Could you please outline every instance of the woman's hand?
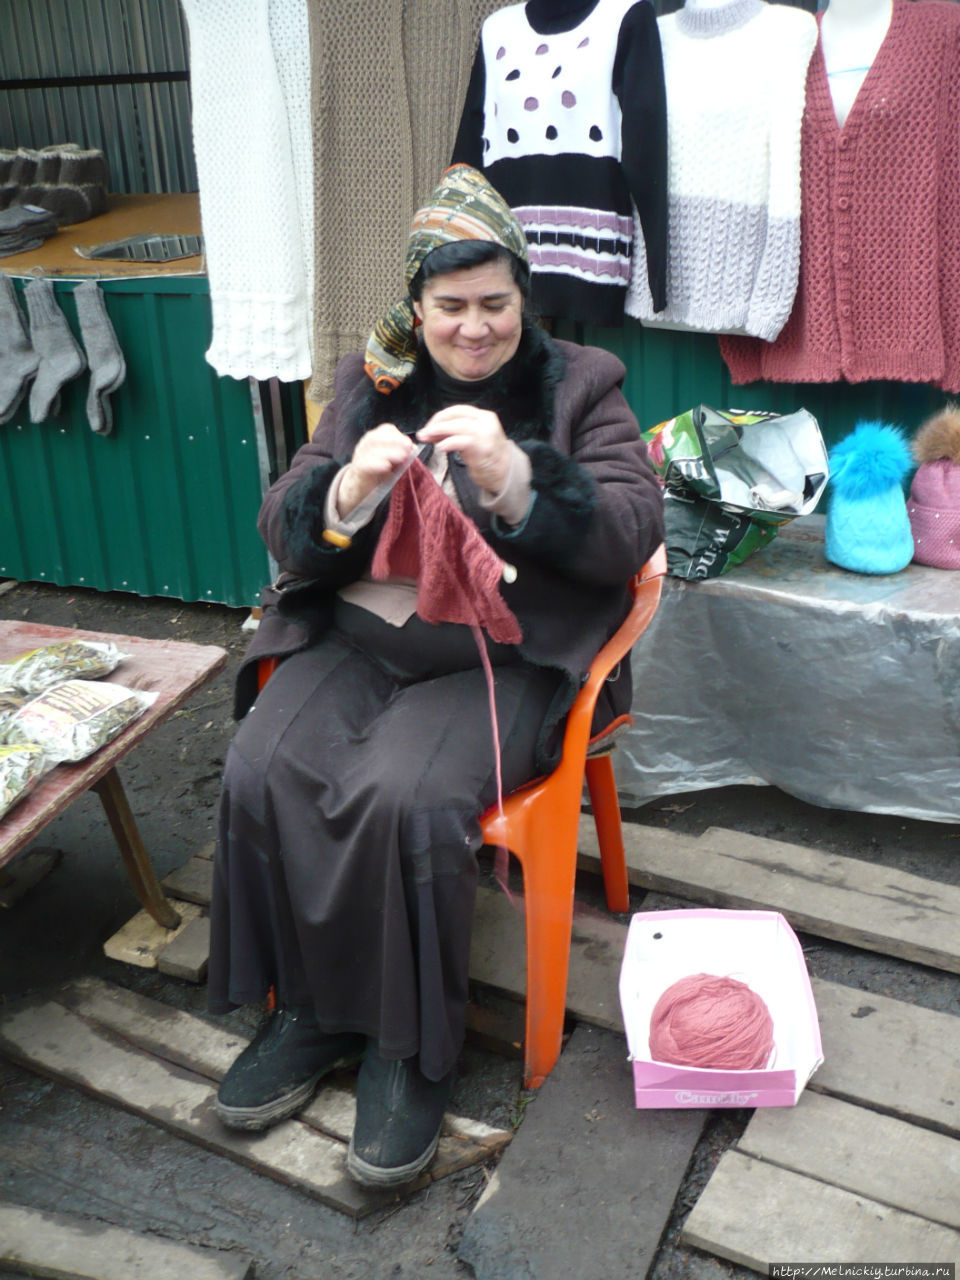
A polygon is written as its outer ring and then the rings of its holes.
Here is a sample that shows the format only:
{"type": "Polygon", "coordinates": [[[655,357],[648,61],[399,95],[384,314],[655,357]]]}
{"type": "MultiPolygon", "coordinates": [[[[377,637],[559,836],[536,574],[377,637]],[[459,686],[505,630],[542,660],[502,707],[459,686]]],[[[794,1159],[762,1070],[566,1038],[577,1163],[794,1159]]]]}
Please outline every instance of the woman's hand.
{"type": "Polygon", "coordinates": [[[356,445],[350,462],[341,479],[337,497],[337,507],[343,519],[377,486],[388,478],[394,470],[407,461],[416,446],[411,439],[399,431],[395,425],[387,423],[379,425],[363,435],[356,445]]]}
{"type": "Polygon", "coordinates": [[[493,494],[499,494],[507,483],[513,446],[504,432],[499,418],[495,413],[469,405],[451,405],[438,412],[417,433],[417,440],[434,444],[438,451],[445,453],[459,452],[470,475],[479,488],[493,494]]]}

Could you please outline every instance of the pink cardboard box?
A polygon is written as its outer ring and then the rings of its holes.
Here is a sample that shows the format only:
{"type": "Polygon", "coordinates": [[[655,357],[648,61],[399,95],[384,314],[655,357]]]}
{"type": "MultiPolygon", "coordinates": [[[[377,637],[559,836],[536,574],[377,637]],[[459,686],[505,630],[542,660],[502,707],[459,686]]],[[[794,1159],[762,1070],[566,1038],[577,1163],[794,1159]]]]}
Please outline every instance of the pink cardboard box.
{"type": "Polygon", "coordinates": [[[805,962],[798,939],[783,916],[777,912],[704,909],[635,913],[630,924],[620,976],[619,993],[634,1076],[635,1098],[637,1108],[696,1108],[794,1106],[807,1082],[823,1060],[818,1018],[805,962]],[[680,978],[701,972],[733,977],[748,984],[766,1003],[774,1023],[774,1056],[769,1068],[757,1070],[714,1070],[678,1066],[653,1060],[648,1049],[651,1012],[662,993],[680,978]]]}

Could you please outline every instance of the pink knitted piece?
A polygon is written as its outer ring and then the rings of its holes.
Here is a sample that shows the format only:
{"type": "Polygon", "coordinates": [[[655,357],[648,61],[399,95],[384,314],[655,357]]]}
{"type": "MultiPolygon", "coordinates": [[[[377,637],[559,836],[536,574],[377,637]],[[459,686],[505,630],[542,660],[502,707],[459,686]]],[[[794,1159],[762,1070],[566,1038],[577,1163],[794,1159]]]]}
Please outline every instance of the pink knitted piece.
{"type": "Polygon", "coordinates": [[[765,1003],[748,985],[730,977],[699,973],[676,981],[660,996],[651,1015],[649,1045],[652,1059],[677,1065],[722,1070],[762,1069],[769,1064],[773,1048],[773,1020],[765,1003]]]}
{"type": "Polygon", "coordinates": [[[523,639],[519,623],[498,592],[504,563],[482,537],[474,523],[447,497],[423,463],[416,458],[392,490],[388,514],[375,553],[371,571],[374,578],[404,577],[417,580],[417,613],[428,623],[452,622],[481,627],[495,642],[517,644],[523,639]]]}
{"type": "Polygon", "coordinates": [[[877,379],[932,383],[950,391],[960,390],[960,143],[956,122],[960,115],[960,6],[921,0],[894,0],[889,30],[841,131],[837,125],[821,47],[815,49],[808,71],[801,149],[802,197],[799,283],[793,312],[774,343],[738,336],[721,336],[720,349],[736,385],[762,380],[784,382],[857,382],[877,379]]]}
{"type": "MultiPolygon", "coordinates": [[[[498,811],[503,814],[500,748],[493,673],[482,630],[495,641],[512,645],[522,641],[522,632],[516,617],[498,593],[504,564],[483,539],[474,523],[450,500],[418,457],[392,489],[388,513],[374,556],[371,571],[373,578],[405,577],[417,580],[417,613],[428,623],[452,622],[469,625],[473,630],[486,680],[492,729],[498,811]]],[[[507,894],[508,851],[500,846],[495,859],[495,876],[507,894]]]]}

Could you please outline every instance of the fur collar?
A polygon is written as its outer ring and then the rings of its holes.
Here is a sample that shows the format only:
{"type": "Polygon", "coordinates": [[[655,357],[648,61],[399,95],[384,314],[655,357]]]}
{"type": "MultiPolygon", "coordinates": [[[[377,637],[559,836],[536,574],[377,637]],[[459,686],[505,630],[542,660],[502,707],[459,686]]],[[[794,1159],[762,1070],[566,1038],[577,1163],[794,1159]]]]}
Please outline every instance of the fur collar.
{"type": "MultiPolygon", "coordinates": [[[[517,441],[549,440],[553,429],[555,389],[565,372],[565,359],[559,348],[541,328],[525,319],[520,344],[516,355],[493,382],[489,392],[479,403],[480,407],[496,412],[508,437],[517,441]]],[[[360,435],[383,422],[392,422],[402,431],[411,434],[420,428],[442,405],[431,361],[422,345],[415,370],[398,389],[386,396],[378,392],[367,377],[358,391],[356,406],[351,415],[360,435]]]]}

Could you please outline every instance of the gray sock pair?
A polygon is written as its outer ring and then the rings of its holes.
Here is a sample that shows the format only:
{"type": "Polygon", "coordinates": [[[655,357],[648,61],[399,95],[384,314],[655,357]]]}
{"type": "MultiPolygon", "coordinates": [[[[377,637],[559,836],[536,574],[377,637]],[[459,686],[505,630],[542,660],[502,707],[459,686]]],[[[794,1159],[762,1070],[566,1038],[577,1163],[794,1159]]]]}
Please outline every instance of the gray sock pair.
{"type": "Polygon", "coordinates": [[[40,363],[40,357],[34,348],[28,335],[14,285],[10,277],[0,274],[0,423],[5,423],[13,416],[26,393],[30,381],[36,373],[40,363]]]}
{"type": "Polygon", "coordinates": [[[126,373],[125,360],[106,310],[103,295],[96,281],[86,280],[75,286],[74,297],[83,345],[78,344],[56,299],[52,282],[44,278],[31,278],[23,289],[31,326],[27,332],[11,278],[0,274],[0,424],[12,418],[29,387],[30,420],[37,424],[58,413],[62,387],[89,367],[90,374],[86,405],[89,427],[99,434],[110,434],[113,424],[109,396],[123,383],[126,373]]]}
{"type": "Polygon", "coordinates": [[[90,372],[87,400],[87,414],[90,428],[104,436],[112,431],[112,412],[108,397],[123,383],[126,373],[125,360],[106,309],[103,295],[95,280],[85,280],[74,289],[74,298],[90,372]]]}
{"type": "Polygon", "coordinates": [[[31,278],[26,285],[24,292],[30,323],[30,338],[34,349],[40,357],[39,367],[30,390],[29,406],[31,423],[40,423],[59,412],[61,389],[67,382],[80,375],[86,367],[85,357],[57,303],[52,282],[45,278],[31,278]]]}

